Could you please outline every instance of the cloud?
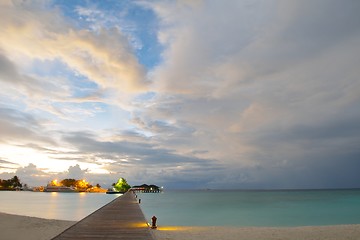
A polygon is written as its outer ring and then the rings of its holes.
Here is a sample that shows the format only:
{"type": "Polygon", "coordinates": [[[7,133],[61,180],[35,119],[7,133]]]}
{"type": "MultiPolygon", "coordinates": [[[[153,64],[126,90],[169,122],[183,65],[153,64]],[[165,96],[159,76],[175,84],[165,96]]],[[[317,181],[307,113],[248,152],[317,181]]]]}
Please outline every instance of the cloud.
{"type": "Polygon", "coordinates": [[[8,170],[12,170],[16,169],[19,165],[10,161],[5,160],[0,158],[0,169],[5,170],[5,171],[8,170]]]}
{"type": "Polygon", "coordinates": [[[153,167],[164,166],[175,166],[183,164],[192,164],[204,167],[211,164],[211,161],[176,154],[175,152],[170,149],[163,149],[158,147],[156,143],[145,143],[142,141],[128,141],[124,140],[106,141],[97,138],[92,133],[82,132],[72,132],[74,133],[69,133],[64,136],[64,140],[77,148],[80,153],[97,154],[108,154],[109,156],[113,156],[113,160],[125,159],[129,164],[140,165],[144,165],[148,167],[155,166],[153,167]]]}
{"type": "Polygon", "coordinates": [[[81,30],[73,27],[66,21],[58,10],[54,9],[50,9],[47,5],[19,2],[15,2],[11,5],[6,4],[1,7],[1,22],[2,24],[0,46],[3,52],[15,59],[19,56],[24,56],[31,59],[50,60],[59,60],[75,71],[104,88],[116,89],[121,92],[136,92],[146,90],[146,80],[143,67],[138,62],[134,55],[126,37],[116,28],[107,29],[103,28],[96,32],[92,32],[88,30],[81,30]]]}
{"type": "Polygon", "coordinates": [[[45,78],[40,77],[36,78],[26,74],[20,74],[18,66],[5,55],[0,53],[0,80],[3,84],[2,94],[5,96],[16,96],[20,95],[19,99],[23,96],[25,96],[34,103],[37,102],[42,102],[49,101],[48,98],[49,93],[51,91],[52,101],[62,101],[59,99],[63,99],[70,96],[69,91],[66,87],[62,86],[66,82],[61,79],[57,79],[56,78],[57,82],[52,82],[45,78]]]}
{"type": "Polygon", "coordinates": [[[21,146],[28,147],[73,166],[68,172],[111,182],[120,175],[140,184],[148,181],[176,187],[193,183],[192,187],[269,188],[355,186],[360,179],[353,169],[357,169],[360,113],[360,71],[358,66],[360,53],[359,4],[353,1],[272,1],[259,0],[237,2],[199,1],[195,2],[167,1],[138,2],[131,6],[153,11],[158,21],[150,32],[157,31],[156,50],[163,50],[160,56],[146,59],[158,59],[148,73],[140,63],[147,60],[136,58],[142,56],[130,38],[132,33],[149,49],[149,42],[137,30],[124,30],[123,24],[95,7],[81,6],[75,9],[77,16],[83,17],[81,24],[66,20],[67,15],[50,4],[8,3],[0,8],[1,33],[0,46],[0,81],[3,87],[0,96],[4,107],[0,109],[1,121],[0,130],[6,141],[18,141],[21,146]],[[95,174],[97,170],[108,171],[109,175],[95,174]],[[54,116],[39,114],[39,109],[54,116]],[[55,148],[54,144],[58,144],[67,149],[55,148]],[[59,66],[62,72],[54,75],[59,66]],[[119,113],[118,106],[126,110],[119,113]]]}
{"type": "Polygon", "coordinates": [[[14,176],[18,176],[21,182],[21,183],[26,184],[29,186],[42,186],[46,185],[50,180],[51,182],[51,176],[50,174],[45,172],[44,169],[40,169],[35,165],[31,163],[26,166],[17,168],[17,170],[13,173],[3,173],[1,174],[2,176],[7,175],[12,177],[14,176]]]}
{"type": "MultiPolygon", "coordinates": [[[[289,172],[298,178],[289,184],[297,187],[308,178],[322,185],[326,179],[335,185],[345,186],[349,182],[331,179],[333,172],[326,165],[342,167],[342,157],[358,155],[355,145],[358,141],[360,90],[358,78],[360,72],[357,66],[359,60],[360,18],[356,13],[360,5],[354,2],[339,3],[335,1],[306,1],[302,2],[284,1],[247,1],[242,2],[204,2],[193,6],[163,2],[157,2],[146,5],[153,9],[161,20],[161,28],[157,35],[166,48],[163,54],[163,63],[152,72],[154,86],[159,92],[144,111],[139,111],[134,121],[145,130],[153,133],[153,139],[157,139],[162,147],[183,138],[189,140],[173,146],[177,152],[184,152],[187,148],[200,153],[201,157],[219,159],[231,170],[232,179],[250,186],[267,182],[274,187],[282,185],[281,181],[291,176],[285,173],[289,172]],[[163,126],[172,126],[166,130],[148,127],[160,120],[163,126]],[[305,177],[299,169],[306,169],[312,177],[305,177]],[[345,156],[335,154],[347,150],[345,156]],[[310,161],[317,158],[320,164],[310,161]],[[321,167],[327,170],[321,174],[321,167]]],[[[355,165],[350,159],[347,166],[355,165]]]]}
{"type": "Polygon", "coordinates": [[[13,81],[17,82],[21,78],[18,73],[16,68],[12,62],[5,56],[4,55],[0,55],[0,80],[5,81],[9,81],[9,82],[13,81]]]}
{"type": "Polygon", "coordinates": [[[43,111],[54,115],[61,118],[70,120],[79,119],[89,116],[94,115],[95,112],[100,112],[96,109],[80,109],[79,105],[89,103],[104,102],[105,95],[100,92],[101,91],[89,93],[85,96],[77,97],[73,96],[73,91],[71,84],[63,78],[57,77],[48,77],[32,76],[28,74],[21,74],[18,66],[6,56],[0,53],[0,82],[2,82],[1,97],[3,98],[3,102],[10,102],[16,105],[26,104],[29,109],[34,109],[43,111]]]}
{"type": "Polygon", "coordinates": [[[203,159],[191,154],[183,154],[177,153],[170,149],[163,148],[149,138],[147,143],[137,137],[133,141],[123,140],[117,136],[109,138],[115,140],[106,140],[87,132],[75,132],[64,136],[64,140],[76,148],[78,152],[74,155],[82,156],[83,160],[78,159],[80,163],[89,161],[100,165],[112,174],[125,177],[135,184],[148,181],[157,182],[160,184],[168,186],[175,183],[181,176],[185,179],[203,179],[197,181],[207,182],[209,178],[206,174],[219,172],[223,170],[222,164],[212,159],[203,159]]]}
{"type": "Polygon", "coordinates": [[[13,177],[14,175],[18,176],[23,184],[25,183],[31,186],[43,186],[52,180],[55,179],[61,180],[67,178],[84,179],[94,185],[98,183],[105,188],[111,187],[112,183],[116,182],[118,178],[125,177],[131,185],[136,185],[144,183],[152,183],[172,188],[181,188],[186,185],[189,187],[200,187],[205,185],[209,182],[214,180],[214,178],[211,174],[216,172],[217,169],[208,168],[205,175],[201,168],[188,170],[184,167],[182,169],[176,168],[172,169],[150,168],[144,168],[128,169],[124,172],[115,172],[108,174],[93,174],[83,169],[78,165],[70,166],[67,171],[56,173],[49,172],[48,169],[42,169],[31,163],[24,167],[18,167],[14,173],[4,172],[0,174],[0,179],[7,179],[13,177]]]}
{"type": "Polygon", "coordinates": [[[0,174],[0,179],[6,179],[10,178],[14,176],[18,176],[23,184],[27,184],[32,187],[41,186],[45,186],[51,181],[55,179],[61,180],[68,178],[81,179],[85,179],[94,185],[97,183],[101,183],[103,187],[110,187],[112,182],[117,180],[115,176],[110,176],[107,174],[100,174],[96,175],[87,173],[87,170],[80,169],[80,165],[70,166],[67,171],[56,173],[49,172],[48,169],[44,169],[37,167],[35,164],[31,163],[26,166],[22,167],[17,167],[15,172],[10,173],[8,172],[4,172],[0,174]]]}
{"type": "Polygon", "coordinates": [[[360,7],[356,4],[318,1],[314,3],[307,1],[299,3],[284,1],[252,1],[252,3],[246,2],[236,3],[232,2],[222,3],[212,2],[193,7],[161,2],[153,5],[153,9],[158,13],[159,18],[163,20],[163,27],[159,34],[159,39],[163,35],[167,35],[165,43],[168,47],[164,54],[164,63],[154,70],[156,82],[162,90],[186,94],[208,97],[215,97],[221,94],[238,94],[242,87],[247,87],[246,83],[254,84],[263,78],[268,78],[273,73],[283,72],[320,54],[337,46],[342,45],[350,39],[356,40],[360,34],[356,24],[360,21],[355,11],[360,7]]]}
{"type": "Polygon", "coordinates": [[[36,142],[42,144],[49,144],[56,145],[56,142],[52,138],[47,135],[46,131],[38,120],[31,115],[22,112],[14,109],[0,107],[0,132],[2,136],[2,140],[0,142],[5,143],[22,143],[24,144],[36,142]]]}
{"type": "Polygon", "coordinates": [[[70,166],[68,170],[68,178],[83,179],[87,170],[82,170],[78,164],[74,166],[70,166]]]}

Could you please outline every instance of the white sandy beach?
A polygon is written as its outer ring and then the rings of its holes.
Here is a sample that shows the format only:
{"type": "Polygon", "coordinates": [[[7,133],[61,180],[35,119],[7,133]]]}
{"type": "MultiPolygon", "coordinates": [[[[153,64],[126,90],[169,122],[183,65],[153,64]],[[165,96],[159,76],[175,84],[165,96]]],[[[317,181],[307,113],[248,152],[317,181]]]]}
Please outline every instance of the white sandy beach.
{"type": "MultiPolygon", "coordinates": [[[[193,240],[197,239],[206,240],[261,240],[265,239],[272,240],[283,240],[287,239],[298,240],[360,240],[360,225],[338,225],[336,226],[308,227],[280,228],[256,227],[167,227],[159,226],[159,230],[151,230],[157,240],[193,240]]],[[[5,240],[48,240],[60,233],[75,223],[71,221],[53,220],[22,216],[0,213],[0,239],[5,240]]]]}
{"type": "Polygon", "coordinates": [[[292,228],[285,227],[281,228],[259,227],[159,227],[159,230],[152,231],[158,240],[193,240],[197,239],[206,240],[273,240],[320,240],[360,240],[360,225],[337,225],[335,226],[307,227],[290,227],[292,228]]]}
{"type": "Polygon", "coordinates": [[[51,239],[75,223],[71,221],[53,220],[31,217],[15,215],[0,213],[0,240],[45,240],[51,239]]]}

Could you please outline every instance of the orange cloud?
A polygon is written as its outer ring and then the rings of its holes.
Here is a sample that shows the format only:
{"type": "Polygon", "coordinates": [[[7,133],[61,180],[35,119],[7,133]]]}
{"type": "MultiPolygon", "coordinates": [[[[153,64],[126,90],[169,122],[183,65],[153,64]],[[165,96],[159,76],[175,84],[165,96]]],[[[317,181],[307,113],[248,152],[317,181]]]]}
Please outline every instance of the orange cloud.
{"type": "Polygon", "coordinates": [[[97,33],[86,30],[79,30],[73,27],[62,18],[61,14],[54,10],[45,9],[45,6],[41,6],[16,3],[12,4],[2,4],[0,11],[0,20],[2,27],[0,30],[1,37],[0,42],[0,48],[11,58],[21,59],[22,55],[31,59],[54,60],[60,60],[66,64],[72,69],[80,74],[85,76],[103,88],[108,88],[115,89],[122,92],[134,93],[146,90],[147,86],[144,68],[138,61],[134,54],[126,36],[117,28],[109,29],[102,28],[97,33]]]}

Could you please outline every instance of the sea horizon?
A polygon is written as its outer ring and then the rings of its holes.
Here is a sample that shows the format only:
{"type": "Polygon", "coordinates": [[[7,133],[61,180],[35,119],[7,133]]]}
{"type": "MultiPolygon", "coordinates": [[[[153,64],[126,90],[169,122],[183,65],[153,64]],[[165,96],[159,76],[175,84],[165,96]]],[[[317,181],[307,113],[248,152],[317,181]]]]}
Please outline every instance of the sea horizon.
{"type": "Polygon", "coordinates": [[[335,191],[340,190],[360,190],[360,187],[349,188],[343,187],[345,188],[334,188],[328,187],[330,188],[165,188],[164,191],[316,191],[331,190],[335,191]]]}

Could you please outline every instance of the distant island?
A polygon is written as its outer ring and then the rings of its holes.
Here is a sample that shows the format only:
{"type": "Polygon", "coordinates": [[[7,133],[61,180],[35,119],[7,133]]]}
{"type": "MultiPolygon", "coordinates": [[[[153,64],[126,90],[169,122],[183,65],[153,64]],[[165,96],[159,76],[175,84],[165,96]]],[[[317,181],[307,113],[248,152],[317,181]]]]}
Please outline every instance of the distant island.
{"type": "Polygon", "coordinates": [[[30,188],[27,184],[23,184],[17,176],[14,176],[13,178],[5,180],[0,179],[0,190],[5,191],[23,191],[46,192],[83,192],[100,193],[104,193],[108,190],[102,188],[98,183],[94,186],[92,185],[84,179],[64,179],[60,181],[56,179],[51,181],[45,186],[39,186],[30,188]]]}
{"type": "Polygon", "coordinates": [[[0,190],[11,191],[21,190],[23,186],[20,180],[17,176],[14,176],[13,178],[5,180],[0,179],[0,190]]]}
{"type": "Polygon", "coordinates": [[[107,194],[111,194],[124,193],[128,191],[131,187],[127,182],[127,180],[123,178],[119,178],[119,180],[115,183],[112,184],[113,188],[112,189],[108,189],[107,194]]]}
{"type": "Polygon", "coordinates": [[[107,191],[107,190],[102,188],[98,183],[94,186],[90,184],[90,183],[83,179],[79,180],[73,179],[64,179],[59,182],[56,179],[48,183],[46,187],[34,188],[33,187],[33,191],[55,192],[86,192],[99,193],[103,193],[107,191]]]}
{"type": "Polygon", "coordinates": [[[58,181],[57,179],[52,180],[45,186],[39,186],[30,188],[27,184],[23,184],[17,176],[13,176],[15,177],[5,180],[0,179],[0,190],[5,191],[23,191],[46,192],[79,192],[100,193],[104,193],[115,194],[124,193],[130,190],[132,191],[146,193],[157,193],[162,192],[163,188],[156,185],[150,184],[152,185],[144,184],[140,185],[130,186],[125,178],[119,178],[117,182],[112,184],[112,188],[106,189],[102,188],[99,184],[92,185],[84,179],[77,179],[69,178],[58,181]]]}
{"type": "Polygon", "coordinates": [[[132,191],[146,193],[157,193],[162,191],[162,188],[159,187],[155,185],[150,185],[144,184],[137,186],[130,186],[124,178],[120,178],[117,182],[112,184],[113,188],[108,190],[107,193],[109,194],[124,193],[130,190],[132,191]]]}

